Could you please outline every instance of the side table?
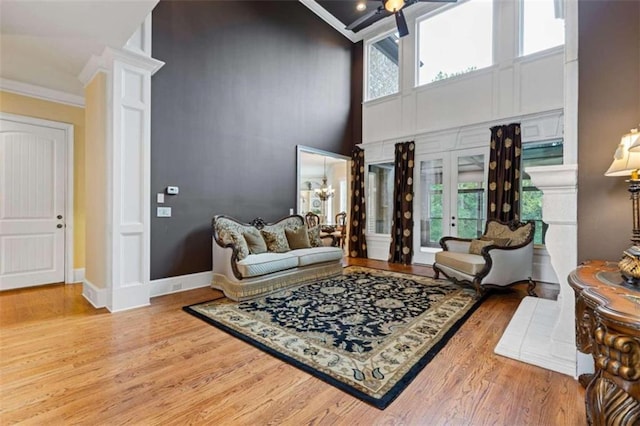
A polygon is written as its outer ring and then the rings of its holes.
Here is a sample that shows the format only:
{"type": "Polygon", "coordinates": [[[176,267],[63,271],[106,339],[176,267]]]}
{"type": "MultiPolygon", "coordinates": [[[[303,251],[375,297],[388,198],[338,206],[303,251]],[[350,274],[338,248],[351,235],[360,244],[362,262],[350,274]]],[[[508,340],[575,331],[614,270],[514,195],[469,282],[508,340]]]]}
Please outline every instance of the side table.
{"type": "Polygon", "coordinates": [[[580,381],[586,388],[586,410],[588,423],[594,425],[640,425],[640,289],[629,286],[623,282],[616,263],[595,260],[585,262],[569,275],[568,280],[575,293],[576,319],[576,344],[579,351],[593,356],[595,367],[595,374],[581,376],[580,381]]]}

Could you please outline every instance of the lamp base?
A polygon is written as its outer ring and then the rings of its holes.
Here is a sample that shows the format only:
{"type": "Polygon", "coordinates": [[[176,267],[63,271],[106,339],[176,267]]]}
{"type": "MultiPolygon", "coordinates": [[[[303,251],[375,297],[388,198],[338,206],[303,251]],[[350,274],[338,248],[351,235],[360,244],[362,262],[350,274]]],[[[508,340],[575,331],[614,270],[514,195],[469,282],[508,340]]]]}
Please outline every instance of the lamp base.
{"type": "Polygon", "coordinates": [[[640,247],[636,246],[633,246],[623,252],[623,256],[618,264],[622,277],[627,285],[637,288],[640,288],[640,247]]]}

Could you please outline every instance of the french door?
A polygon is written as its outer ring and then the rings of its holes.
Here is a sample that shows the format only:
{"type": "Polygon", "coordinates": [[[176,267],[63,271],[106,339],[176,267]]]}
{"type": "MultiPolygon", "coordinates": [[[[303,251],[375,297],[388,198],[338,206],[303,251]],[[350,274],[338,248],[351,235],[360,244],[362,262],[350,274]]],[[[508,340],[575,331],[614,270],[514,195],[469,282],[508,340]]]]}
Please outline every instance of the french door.
{"type": "Polygon", "coordinates": [[[414,263],[430,264],[434,262],[435,253],[441,250],[439,239],[444,236],[456,236],[464,238],[475,238],[483,234],[486,217],[486,190],[488,153],[486,148],[472,149],[421,155],[416,156],[414,214],[414,263]]]}

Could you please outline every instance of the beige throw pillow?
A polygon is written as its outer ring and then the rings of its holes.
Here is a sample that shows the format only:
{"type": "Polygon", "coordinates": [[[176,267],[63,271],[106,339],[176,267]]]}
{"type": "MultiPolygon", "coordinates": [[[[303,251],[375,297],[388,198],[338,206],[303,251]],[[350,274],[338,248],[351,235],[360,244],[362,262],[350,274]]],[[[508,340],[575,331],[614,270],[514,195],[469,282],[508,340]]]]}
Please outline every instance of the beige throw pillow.
{"type": "Polygon", "coordinates": [[[493,241],[493,245],[494,244],[500,247],[506,247],[510,245],[511,239],[509,238],[493,237],[489,237],[485,235],[480,237],[481,240],[486,241],[493,241]]]}
{"type": "Polygon", "coordinates": [[[494,245],[494,241],[490,240],[481,240],[473,239],[469,247],[469,253],[472,254],[481,255],[481,251],[483,247],[491,245],[494,245]]]}
{"type": "Polygon", "coordinates": [[[311,244],[308,236],[307,227],[303,225],[303,226],[296,229],[285,229],[285,233],[290,249],[295,249],[310,248],[311,244]]]}
{"type": "Polygon", "coordinates": [[[264,229],[260,231],[266,243],[268,253],[269,252],[281,253],[291,251],[283,228],[273,228],[268,231],[264,229]]]}
{"type": "Polygon", "coordinates": [[[246,241],[248,247],[249,253],[254,254],[258,254],[267,252],[267,246],[264,239],[261,234],[257,229],[251,229],[244,232],[243,235],[246,241]]]}

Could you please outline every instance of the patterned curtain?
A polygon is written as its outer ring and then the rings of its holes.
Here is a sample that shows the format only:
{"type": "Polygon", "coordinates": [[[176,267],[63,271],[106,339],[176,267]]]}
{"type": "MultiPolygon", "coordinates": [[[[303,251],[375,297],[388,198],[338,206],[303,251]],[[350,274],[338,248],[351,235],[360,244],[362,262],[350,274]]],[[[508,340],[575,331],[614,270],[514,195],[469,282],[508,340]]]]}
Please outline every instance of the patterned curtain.
{"type": "Polygon", "coordinates": [[[394,175],[395,179],[394,192],[393,220],[391,234],[392,238],[389,256],[389,261],[393,263],[401,263],[407,265],[411,264],[413,249],[413,198],[414,194],[413,189],[413,174],[414,168],[415,146],[414,142],[409,142],[399,143],[395,145],[395,168],[394,175]]]}
{"type": "Polygon", "coordinates": [[[488,180],[489,184],[487,219],[497,219],[504,222],[520,219],[520,207],[519,198],[521,157],[522,147],[520,127],[520,123],[491,127],[491,135],[488,180]]]}
{"type": "Polygon", "coordinates": [[[356,147],[352,154],[351,181],[352,181],[351,190],[351,207],[349,217],[351,221],[349,228],[349,256],[357,258],[367,258],[367,250],[365,234],[366,230],[365,185],[365,163],[364,150],[356,147]]]}

